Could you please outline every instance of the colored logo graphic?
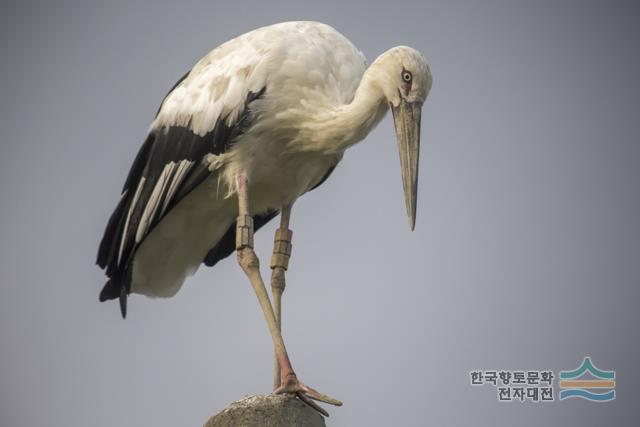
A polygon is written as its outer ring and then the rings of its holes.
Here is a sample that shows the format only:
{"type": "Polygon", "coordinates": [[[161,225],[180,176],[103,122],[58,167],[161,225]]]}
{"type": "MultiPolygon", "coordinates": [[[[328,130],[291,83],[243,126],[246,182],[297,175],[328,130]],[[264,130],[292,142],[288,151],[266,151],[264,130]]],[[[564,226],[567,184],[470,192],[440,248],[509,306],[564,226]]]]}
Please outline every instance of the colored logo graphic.
{"type": "Polygon", "coordinates": [[[607,402],[615,399],[615,371],[604,371],[599,369],[593,365],[591,358],[587,356],[584,359],[580,367],[572,371],[560,371],[560,379],[559,386],[561,390],[559,396],[560,400],[571,398],[580,398],[591,401],[600,402],[607,402]],[[587,379],[578,379],[588,372],[592,378],[587,379]]]}

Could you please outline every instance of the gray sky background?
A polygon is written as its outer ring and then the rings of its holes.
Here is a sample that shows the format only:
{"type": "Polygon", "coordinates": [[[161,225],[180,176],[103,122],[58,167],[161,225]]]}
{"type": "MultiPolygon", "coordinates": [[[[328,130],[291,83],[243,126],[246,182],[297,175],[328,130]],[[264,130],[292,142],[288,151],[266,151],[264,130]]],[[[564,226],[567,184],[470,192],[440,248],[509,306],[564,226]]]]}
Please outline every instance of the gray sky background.
{"type": "MultiPolygon", "coordinates": [[[[638,351],[640,255],[640,91],[639,8],[636,1],[497,1],[277,2],[150,1],[120,2],[75,1],[7,3],[0,15],[0,197],[0,425],[4,427],[61,426],[198,426],[227,404],[245,395],[271,391],[272,346],[263,317],[250,286],[232,258],[211,269],[202,268],[173,300],[130,299],[130,319],[121,321],[116,303],[97,303],[104,276],[94,263],[98,242],[127,172],[163,95],[196,60],[223,41],[260,26],[287,20],[311,19],[328,23],[350,38],[371,60],[390,47],[404,43],[423,51],[433,67],[434,85],[424,111],[417,229],[410,234],[404,210],[398,160],[390,117],[349,153],[328,182],[298,202],[293,214],[294,250],[284,301],[284,337],[301,380],[346,402],[343,408],[331,408],[330,426],[511,425],[632,426],[640,421],[638,351]],[[589,354],[598,367],[617,371],[617,400],[602,405],[575,399],[545,404],[498,402],[494,388],[469,386],[469,371],[476,369],[573,369],[589,354]]],[[[267,265],[275,223],[257,234],[257,251],[267,265]]]]}

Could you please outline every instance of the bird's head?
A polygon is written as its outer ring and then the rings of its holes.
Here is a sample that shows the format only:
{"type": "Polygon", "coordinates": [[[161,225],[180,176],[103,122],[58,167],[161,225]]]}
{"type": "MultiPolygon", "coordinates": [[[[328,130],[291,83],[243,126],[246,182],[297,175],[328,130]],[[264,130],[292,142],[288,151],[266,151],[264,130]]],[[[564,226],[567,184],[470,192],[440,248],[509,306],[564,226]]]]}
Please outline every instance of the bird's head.
{"type": "Polygon", "coordinates": [[[421,105],[426,99],[432,84],[432,77],[429,65],[423,55],[415,49],[405,46],[399,46],[388,50],[377,58],[372,65],[377,75],[377,81],[389,104],[393,107],[398,107],[402,101],[421,105]]]}
{"type": "Polygon", "coordinates": [[[390,106],[393,114],[401,165],[402,178],[405,197],[405,203],[411,229],[414,229],[416,215],[421,114],[422,106],[430,90],[432,83],[432,77],[429,65],[423,55],[415,49],[404,46],[400,46],[391,49],[384,53],[375,60],[371,67],[376,75],[376,81],[390,106]]]}

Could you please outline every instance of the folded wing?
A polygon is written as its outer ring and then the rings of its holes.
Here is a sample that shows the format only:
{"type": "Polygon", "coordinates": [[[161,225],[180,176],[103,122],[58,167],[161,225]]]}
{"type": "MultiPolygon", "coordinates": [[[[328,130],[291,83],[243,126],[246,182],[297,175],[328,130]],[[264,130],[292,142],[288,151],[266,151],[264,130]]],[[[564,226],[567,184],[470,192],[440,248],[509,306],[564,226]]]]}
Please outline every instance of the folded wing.
{"type": "Polygon", "coordinates": [[[97,262],[109,278],[100,295],[100,301],[120,298],[123,317],[126,312],[126,297],[130,290],[132,261],[138,247],[172,208],[209,176],[210,172],[205,159],[209,154],[218,155],[228,151],[237,137],[247,129],[255,115],[252,110],[252,104],[266,93],[266,81],[259,69],[259,59],[262,53],[245,40],[235,39],[215,49],[201,60],[174,87],[164,99],[147,137],[134,161],[123,188],[121,199],[109,220],[98,251],[97,262]]]}

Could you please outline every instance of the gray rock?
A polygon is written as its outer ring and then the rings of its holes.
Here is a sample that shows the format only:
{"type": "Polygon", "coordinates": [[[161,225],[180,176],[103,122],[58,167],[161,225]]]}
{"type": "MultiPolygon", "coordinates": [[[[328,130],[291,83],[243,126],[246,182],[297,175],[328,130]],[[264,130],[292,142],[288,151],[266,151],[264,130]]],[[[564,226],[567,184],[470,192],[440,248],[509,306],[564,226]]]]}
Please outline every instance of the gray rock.
{"type": "Polygon", "coordinates": [[[285,426],[308,427],[326,427],[323,417],[313,409],[291,395],[281,394],[283,395],[262,395],[248,396],[231,404],[208,420],[204,427],[274,427],[285,426]]]}

